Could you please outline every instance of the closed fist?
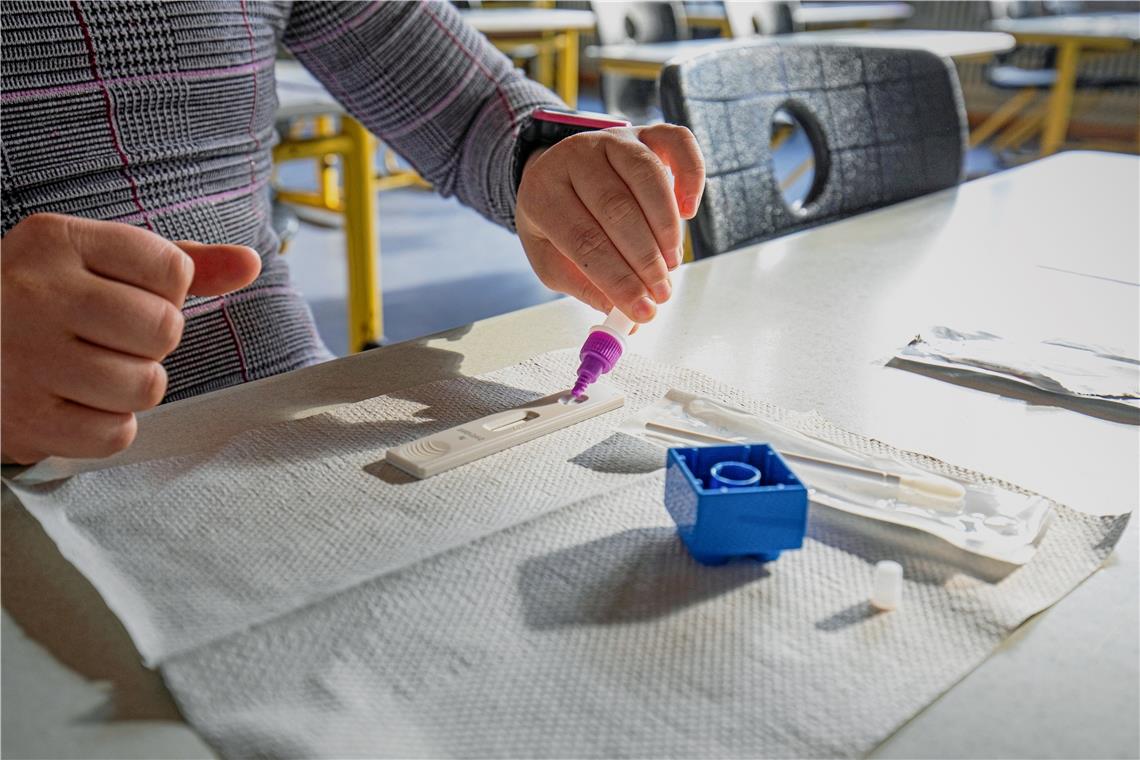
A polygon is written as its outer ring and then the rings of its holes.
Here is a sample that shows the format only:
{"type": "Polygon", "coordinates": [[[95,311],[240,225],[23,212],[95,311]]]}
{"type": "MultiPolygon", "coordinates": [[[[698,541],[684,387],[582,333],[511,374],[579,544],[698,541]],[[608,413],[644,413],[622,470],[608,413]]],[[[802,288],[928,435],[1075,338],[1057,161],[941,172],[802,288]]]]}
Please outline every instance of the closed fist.
{"type": "Polygon", "coordinates": [[[168,241],[154,233],[124,224],[41,213],[22,220],[0,242],[1,373],[0,444],[5,462],[30,463],[48,456],[103,457],[128,447],[136,433],[135,412],[155,407],[165,394],[167,378],[160,361],[180,343],[183,325],[182,305],[188,293],[201,296],[218,295],[250,284],[260,271],[259,256],[249,247],[168,241]]]}

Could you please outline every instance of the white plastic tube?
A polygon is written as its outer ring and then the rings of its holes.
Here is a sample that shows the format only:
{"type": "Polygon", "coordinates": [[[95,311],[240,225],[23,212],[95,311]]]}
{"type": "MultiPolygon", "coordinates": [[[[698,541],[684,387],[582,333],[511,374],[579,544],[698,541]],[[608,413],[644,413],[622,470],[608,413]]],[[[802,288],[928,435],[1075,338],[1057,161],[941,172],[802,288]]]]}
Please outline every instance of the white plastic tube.
{"type": "Polygon", "coordinates": [[[872,594],[870,598],[870,604],[878,610],[887,611],[896,609],[901,603],[903,571],[902,567],[898,562],[887,560],[877,562],[875,569],[872,594]]]}
{"type": "Polygon", "coordinates": [[[614,307],[609,313],[603,323],[594,329],[601,329],[609,333],[620,340],[624,344],[626,339],[631,333],[637,324],[628,317],[618,308],[614,307]]]}

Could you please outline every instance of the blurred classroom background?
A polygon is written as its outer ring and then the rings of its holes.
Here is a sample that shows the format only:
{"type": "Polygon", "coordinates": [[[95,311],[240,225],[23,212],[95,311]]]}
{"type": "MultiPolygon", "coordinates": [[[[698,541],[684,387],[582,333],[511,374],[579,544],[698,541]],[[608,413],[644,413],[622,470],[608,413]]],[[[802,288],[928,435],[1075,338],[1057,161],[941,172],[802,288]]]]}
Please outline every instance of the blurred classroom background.
{"type": "MultiPolygon", "coordinates": [[[[639,124],[661,119],[653,77],[665,58],[761,35],[827,41],[926,47],[955,61],[972,133],[966,164],[967,179],[1006,169],[1066,148],[1140,152],[1140,2],[731,2],[470,2],[455,4],[529,75],[550,86],[578,109],[619,113],[639,124]]],[[[517,238],[454,200],[437,197],[397,156],[352,128],[327,96],[294,62],[280,61],[278,69],[282,145],[277,150],[278,227],[289,238],[286,253],[296,285],[307,296],[322,336],[333,353],[344,355],[379,342],[394,344],[556,298],[532,274],[517,238]],[[376,171],[354,173],[351,164],[361,155],[376,171]]],[[[773,148],[773,162],[787,201],[792,204],[812,186],[812,142],[792,119],[773,148]]]]}

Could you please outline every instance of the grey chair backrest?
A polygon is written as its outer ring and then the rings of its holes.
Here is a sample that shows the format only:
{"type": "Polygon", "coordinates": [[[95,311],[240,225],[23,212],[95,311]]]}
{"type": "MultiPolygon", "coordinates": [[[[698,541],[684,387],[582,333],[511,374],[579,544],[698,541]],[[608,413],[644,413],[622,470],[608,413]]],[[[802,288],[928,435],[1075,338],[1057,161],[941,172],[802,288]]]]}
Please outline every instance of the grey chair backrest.
{"type": "Polygon", "coordinates": [[[590,4],[595,15],[598,38],[601,44],[644,43],[679,40],[688,38],[688,30],[682,2],[627,2],[620,0],[596,0],[590,4]]]}
{"type": "Polygon", "coordinates": [[[745,38],[755,36],[765,36],[792,33],[801,30],[802,26],[796,20],[796,11],[800,2],[776,2],[772,0],[724,0],[725,17],[733,38],[745,38]]]}
{"type": "MultiPolygon", "coordinates": [[[[689,35],[683,2],[628,2],[616,0],[596,0],[590,4],[595,14],[598,39],[603,45],[616,44],[664,42],[687,39],[689,35]]],[[[620,74],[607,74],[602,75],[601,91],[606,112],[616,115],[623,115],[635,123],[645,123],[656,118],[656,82],[630,78],[620,74]]]]}
{"type": "Polygon", "coordinates": [[[705,155],[707,187],[692,229],[695,256],[708,256],[804,228],[955,185],[961,180],[967,139],[965,110],[953,63],[925,51],[760,42],[714,51],[667,65],[660,76],[660,93],[666,120],[691,128],[705,155]],[[780,110],[794,115],[805,127],[815,150],[815,177],[806,202],[793,208],[785,202],[773,166],[770,145],[774,115],[780,110]]]}

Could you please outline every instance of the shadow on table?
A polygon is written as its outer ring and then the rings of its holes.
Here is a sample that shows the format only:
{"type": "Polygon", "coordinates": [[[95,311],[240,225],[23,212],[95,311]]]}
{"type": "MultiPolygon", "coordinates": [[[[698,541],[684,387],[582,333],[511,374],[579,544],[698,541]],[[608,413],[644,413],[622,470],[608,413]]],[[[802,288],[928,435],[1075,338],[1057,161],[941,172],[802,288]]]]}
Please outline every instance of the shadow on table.
{"type": "Polygon", "coordinates": [[[902,565],[906,580],[936,586],[944,586],[964,576],[986,583],[998,583],[1017,569],[1017,565],[965,551],[943,540],[914,528],[871,520],[813,502],[810,509],[806,536],[810,539],[859,557],[871,565],[883,560],[893,560],[902,565]]]}
{"type": "Polygon", "coordinates": [[[630,435],[618,432],[612,435],[576,455],[568,461],[574,464],[598,472],[610,474],[645,474],[665,468],[666,450],[630,435]]]}
{"type": "Polygon", "coordinates": [[[887,362],[886,366],[912,372],[956,385],[1010,398],[1020,400],[1031,406],[1048,406],[1060,408],[1111,422],[1140,426],[1140,409],[1108,400],[1080,397],[1046,391],[1010,379],[967,370],[958,370],[947,367],[938,367],[895,357],[887,362]]]}
{"type": "Polygon", "coordinates": [[[533,628],[545,629],[579,625],[601,625],[637,622],[660,618],[767,577],[770,573],[763,564],[753,561],[734,562],[718,567],[702,567],[690,557],[672,528],[656,527],[629,530],[528,560],[518,570],[518,583],[524,606],[525,621],[533,628]]]}
{"type": "MultiPolygon", "coordinates": [[[[179,418],[159,407],[148,424],[151,431],[120,456],[101,462],[60,462],[75,465],[56,476],[173,456],[213,456],[244,431],[274,423],[292,441],[289,456],[333,455],[352,438],[384,442],[401,438],[409,440],[457,424],[457,416],[482,416],[505,404],[516,405],[540,394],[465,377],[471,392],[458,400],[430,386],[417,386],[426,377],[434,379],[461,378],[462,354],[414,343],[385,350],[386,361],[377,364],[377,375],[367,382],[356,379],[338,383],[336,375],[344,366],[328,364],[300,370],[313,378],[309,384],[277,384],[277,377],[176,403],[183,415],[194,405],[194,414],[210,420],[210,433],[190,437],[174,429],[179,418]],[[353,423],[325,413],[304,417],[303,411],[358,401],[387,393],[424,404],[414,421],[353,423]],[[446,399],[448,414],[439,405],[446,399]]],[[[2,604],[19,627],[63,665],[88,680],[110,682],[112,693],[107,715],[93,714],[91,720],[139,720],[182,719],[158,673],[147,669],[125,629],[87,579],[65,559],[37,521],[5,485],[2,506],[2,604]]],[[[342,361],[376,361],[365,353],[342,361]]]]}
{"type": "MultiPolygon", "coordinates": [[[[47,459],[25,474],[37,481],[66,477],[81,472],[188,454],[214,454],[238,433],[280,422],[294,420],[347,403],[356,402],[434,381],[464,376],[460,370],[465,356],[461,353],[427,345],[421,340],[366,352],[163,405],[145,413],[136,441],[123,453],[101,460],[47,459]],[[194,435],[185,435],[185,421],[187,414],[210,421],[194,435]]],[[[457,340],[470,330],[470,325],[423,339],[457,340]]]]}
{"type": "MultiPolygon", "coordinates": [[[[997,584],[1018,569],[1017,565],[970,553],[938,538],[912,528],[870,520],[813,502],[809,514],[807,538],[861,558],[871,566],[882,560],[896,561],[902,566],[904,578],[908,581],[939,587],[964,583],[997,584]]],[[[883,613],[863,600],[816,621],[815,628],[826,633],[835,633],[878,617],[883,613]]],[[[864,592],[868,597],[872,589],[868,586],[864,592]]]]}
{"type": "Polygon", "coordinates": [[[58,662],[89,680],[110,682],[112,690],[106,709],[91,715],[90,720],[181,720],[180,713],[157,672],[146,668],[125,629],[84,576],[62,556],[36,519],[26,511],[6,485],[3,489],[0,566],[3,606],[28,637],[47,649],[58,662]]]}
{"type": "Polygon", "coordinates": [[[866,621],[885,613],[873,607],[868,601],[862,601],[846,608],[826,618],[815,623],[815,629],[826,632],[835,632],[866,621]]]}

